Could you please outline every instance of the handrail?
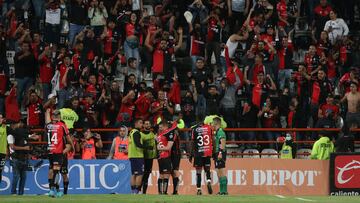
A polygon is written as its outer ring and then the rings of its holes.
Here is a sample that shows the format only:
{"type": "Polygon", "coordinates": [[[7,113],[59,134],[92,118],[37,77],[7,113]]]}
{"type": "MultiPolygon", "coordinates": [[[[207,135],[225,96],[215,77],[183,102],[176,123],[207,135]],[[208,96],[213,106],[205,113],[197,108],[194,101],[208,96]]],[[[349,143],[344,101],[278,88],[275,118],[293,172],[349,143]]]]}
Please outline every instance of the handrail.
{"type": "MultiPolygon", "coordinates": [[[[232,132],[246,132],[250,131],[261,132],[267,131],[276,132],[305,132],[324,131],[330,131],[337,132],[342,130],[339,128],[226,128],[225,131],[232,132]]],[[[116,132],[120,129],[116,128],[92,128],[91,131],[98,132],[116,132]]],[[[35,132],[42,132],[45,130],[43,129],[33,129],[30,131],[35,132]]],[[[185,132],[192,130],[189,128],[184,128],[179,130],[185,132]]],[[[351,129],[352,132],[360,132],[360,128],[355,128],[357,129],[351,129]]],[[[77,131],[82,131],[82,129],[74,129],[77,131]]]]}

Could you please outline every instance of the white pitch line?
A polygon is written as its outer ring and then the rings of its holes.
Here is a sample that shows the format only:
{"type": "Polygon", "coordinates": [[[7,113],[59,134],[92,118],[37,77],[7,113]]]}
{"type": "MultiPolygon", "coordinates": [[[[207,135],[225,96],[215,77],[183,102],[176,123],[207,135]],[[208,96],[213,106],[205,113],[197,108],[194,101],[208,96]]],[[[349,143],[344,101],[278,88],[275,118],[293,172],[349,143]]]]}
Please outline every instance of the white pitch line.
{"type": "Polygon", "coordinates": [[[283,199],[287,198],[286,197],[282,195],[274,195],[277,197],[283,199]]]}
{"type": "Polygon", "coordinates": [[[311,202],[315,202],[315,200],[308,199],[302,198],[294,198],[302,201],[311,202]]]}

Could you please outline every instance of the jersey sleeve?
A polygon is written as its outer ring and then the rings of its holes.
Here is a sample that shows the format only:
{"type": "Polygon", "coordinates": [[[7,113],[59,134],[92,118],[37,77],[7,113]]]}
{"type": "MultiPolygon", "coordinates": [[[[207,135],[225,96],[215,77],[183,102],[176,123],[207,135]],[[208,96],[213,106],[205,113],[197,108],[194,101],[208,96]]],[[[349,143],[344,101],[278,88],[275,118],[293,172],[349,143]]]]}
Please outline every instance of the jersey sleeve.
{"type": "Polygon", "coordinates": [[[224,131],[221,129],[221,131],[220,129],[218,133],[219,139],[226,139],[226,135],[224,131]]]}

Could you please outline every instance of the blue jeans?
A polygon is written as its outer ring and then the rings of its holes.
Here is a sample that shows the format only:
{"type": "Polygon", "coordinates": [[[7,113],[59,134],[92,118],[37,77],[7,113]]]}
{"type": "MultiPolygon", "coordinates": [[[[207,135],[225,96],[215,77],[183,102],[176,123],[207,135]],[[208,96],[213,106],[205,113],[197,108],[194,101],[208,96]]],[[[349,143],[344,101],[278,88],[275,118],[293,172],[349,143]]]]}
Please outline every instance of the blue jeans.
{"type": "MultiPolygon", "coordinates": [[[[281,90],[283,90],[285,86],[286,82],[286,81],[290,81],[292,70],[290,69],[282,69],[284,70],[279,70],[278,74],[279,86],[281,90]]],[[[293,83],[289,83],[290,87],[289,88],[292,89],[292,87],[293,83]]]]}
{"type": "Polygon", "coordinates": [[[24,189],[26,180],[26,176],[27,162],[23,160],[14,159],[10,162],[13,169],[13,177],[11,189],[11,194],[16,194],[17,185],[19,184],[18,191],[18,195],[23,195],[24,193],[24,189]]]}
{"type": "Polygon", "coordinates": [[[43,100],[46,101],[47,101],[48,97],[48,96],[51,92],[51,85],[48,83],[42,83],[43,96],[43,100]]]}
{"type": "Polygon", "coordinates": [[[5,22],[9,20],[5,17],[7,12],[14,6],[14,3],[11,3],[3,2],[2,6],[1,17],[0,15],[1,22],[4,24],[8,24],[5,22]]]}
{"type": "Polygon", "coordinates": [[[72,46],[74,41],[75,36],[83,30],[85,26],[83,25],[79,25],[71,23],[68,25],[70,25],[69,28],[69,46],[72,46]]]}
{"type": "Polygon", "coordinates": [[[20,108],[21,106],[21,104],[23,100],[23,94],[26,93],[26,92],[33,83],[33,78],[27,77],[23,77],[25,78],[16,78],[17,86],[17,101],[19,105],[20,108]]]}
{"type": "Polygon", "coordinates": [[[127,40],[125,40],[124,44],[124,48],[125,56],[127,60],[131,57],[136,58],[137,62],[137,68],[138,72],[142,73],[141,72],[141,70],[139,70],[140,59],[139,48],[134,48],[130,47],[130,46],[127,40]]]}
{"type": "Polygon", "coordinates": [[[59,90],[57,93],[58,102],[57,106],[59,110],[60,109],[64,107],[65,106],[65,102],[68,100],[68,96],[69,94],[67,90],[63,89],[59,90]]]}
{"type": "Polygon", "coordinates": [[[34,9],[36,18],[37,17],[42,18],[44,16],[45,12],[45,0],[35,0],[35,1],[33,0],[32,2],[34,9]]]}

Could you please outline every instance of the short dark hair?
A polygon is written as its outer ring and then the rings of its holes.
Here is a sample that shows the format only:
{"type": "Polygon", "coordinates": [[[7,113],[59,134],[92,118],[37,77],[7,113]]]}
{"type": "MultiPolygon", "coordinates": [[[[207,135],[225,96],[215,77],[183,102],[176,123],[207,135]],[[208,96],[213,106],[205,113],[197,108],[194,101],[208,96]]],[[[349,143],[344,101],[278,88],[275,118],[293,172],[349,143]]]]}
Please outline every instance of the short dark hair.
{"type": "Polygon", "coordinates": [[[137,61],[137,59],[133,57],[129,57],[128,62],[127,60],[128,64],[128,65],[134,62],[135,61],[137,61]]]}

